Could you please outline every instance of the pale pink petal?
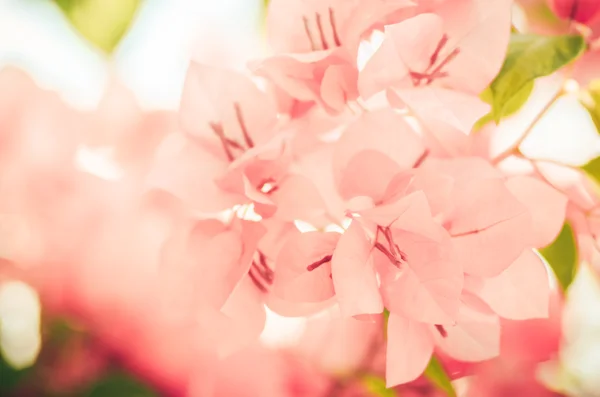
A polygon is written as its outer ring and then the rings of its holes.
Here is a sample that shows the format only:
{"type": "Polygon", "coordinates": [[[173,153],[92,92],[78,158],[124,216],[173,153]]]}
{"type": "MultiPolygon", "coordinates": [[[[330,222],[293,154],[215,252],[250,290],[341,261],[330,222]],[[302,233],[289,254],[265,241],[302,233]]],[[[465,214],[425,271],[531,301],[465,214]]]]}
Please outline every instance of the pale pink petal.
{"type": "Polygon", "coordinates": [[[390,387],[409,382],[415,380],[423,373],[429,362],[434,349],[434,341],[431,332],[426,325],[405,318],[392,312],[389,317],[387,331],[386,378],[386,386],[390,387]]]}
{"type": "Polygon", "coordinates": [[[263,302],[262,295],[247,275],[237,286],[225,303],[221,311],[232,322],[227,329],[226,339],[228,344],[222,343],[219,350],[222,355],[227,355],[240,349],[248,345],[257,340],[264,328],[266,317],[266,311],[263,302]]]}
{"type": "Polygon", "coordinates": [[[188,71],[182,96],[180,112],[181,124],[184,131],[196,136],[217,141],[218,137],[215,133],[213,125],[218,124],[227,138],[232,139],[246,147],[265,142],[272,136],[272,130],[276,121],[276,107],[270,96],[260,91],[250,78],[236,72],[212,67],[192,62],[188,71]]]}
{"type": "Polygon", "coordinates": [[[406,122],[402,116],[389,109],[365,113],[347,127],[340,139],[336,144],[333,160],[334,175],[338,185],[342,179],[346,168],[354,156],[362,151],[371,150],[380,152],[388,157],[404,169],[411,168],[418,159],[422,156],[425,149],[419,138],[414,131],[406,122]]]}
{"type": "Polygon", "coordinates": [[[358,70],[352,65],[349,64],[345,65],[334,65],[328,68],[325,72],[321,82],[320,93],[321,99],[326,106],[337,112],[341,112],[344,108],[349,100],[354,100],[359,96],[356,84],[358,77],[358,70]]]}
{"type": "Polygon", "coordinates": [[[503,65],[510,37],[513,0],[460,0],[460,1],[444,1],[434,11],[444,18],[444,28],[450,39],[449,46],[459,48],[460,52],[453,61],[449,62],[445,70],[450,77],[446,80],[452,88],[478,95],[485,89],[498,73],[503,65]]]}
{"type": "Polygon", "coordinates": [[[347,102],[356,99],[358,92],[356,87],[357,71],[353,61],[344,49],[335,49],[304,54],[280,55],[268,58],[260,62],[251,62],[250,67],[255,74],[266,78],[276,85],[293,98],[307,102],[313,101],[323,106],[326,111],[333,114],[343,111],[347,102]]]}
{"type": "Polygon", "coordinates": [[[448,220],[446,226],[452,237],[454,247],[466,273],[487,277],[496,276],[509,266],[522,252],[528,245],[532,230],[531,217],[528,209],[516,199],[505,186],[503,181],[499,179],[489,179],[474,183],[458,192],[455,198],[456,206],[454,211],[448,220]]]}
{"type": "Polygon", "coordinates": [[[356,7],[357,0],[271,0],[269,6],[267,16],[267,32],[270,46],[278,53],[285,52],[306,52],[331,48],[338,46],[341,42],[341,29],[352,10],[356,7]]]}
{"type": "Polygon", "coordinates": [[[425,70],[429,65],[431,56],[435,51],[443,35],[443,23],[441,18],[434,14],[422,14],[397,24],[386,26],[385,31],[385,38],[379,49],[373,55],[360,73],[358,85],[361,95],[367,99],[379,92],[398,85],[406,87],[411,86],[410,72],[425,70]]]}
{"type": "Polygon", "coordinates": [[[406,196],[395,202],[380,205],[360,212],[361,216],[376,223],[381,226],[386,227],[391,227],[405,231],[415,233],[435,241],[440,241],[445,232],[432,218],[430,209],[425,195],[423,191],[417,191],[406,196]]]}
{"type": "Polygon", "coordinates": [[[493,178],[479,181],[472,183],[456,192],[454,199],[456,202],[454,210],[451,217],[446,226],[451,234],[455,235],[460,234],[464,234],[485,229],[528,212],[528,210],[510,191],[506,186],[504,180],[493,178]]]}
{"type": "Polygon", "coordinates": [[[493,178],[500,178],[504,177],[501,171],[491,165],[489,161],[479,157],[459,157],[451,159],[440,159],[436,158],[428,159],[420,168],[446,175],[452,177],[456,186],[462,186],[474,183],[475,181],[493,178]]]}
{"type": "Polygon", "coordinates": [[[424,87],[422,88],[397,89],[393,91],[421,122],[425,141],[432,155],[438,155],[455,156],[468,154],[470,142],[467,137],[478,120],[490,111],[490,107],[476,96],[442,88],[432,87],[424,87]]]}
{"type": "Polygon", "coordinates": [[[533,247],[538,248],[544,247],[552,242],[561,231],[565,218],[567,202],[567,197],[546,183],[534,178],[523,176],[518,176],[509,179],[506,183],[507,187],[515,197],[529,209],[532,218],[534,234],[531,239],[533,247]]]}
{"type": "Polygon", "coordinates": [[[302,220],[309,222],[325,214],[326,210],[324,201],[316,187],[312,181],[303,175],[289,175],[280,182],[277,187],[269,196],[277,208],[274,216],[279,219],[287,221],[302,220]]]}
{"type": "Polygon", "coordinates": [[[185,140],[183,136],[171,135],[163,144],[163,154],[157,161],[150,173],[147,182],[151,188],[157,188],[165,190],[180,198],[192,208],[205,213],[217,212],[248,201],[243,196],[222,191],[215,182],[216,177],[225,172],[227,165],[224,161],[201,147],[185,140]]]}
{"type": "Polygon", "coordinates": [[[375,202],[382,201],[382,197],[386,191],[390,182],[401,170],[400,165],[390,158],[379,151],[371,150],[364,150],[353,156],[345,168],[340,182],[339,189],[341,196],[348,200],[353,197],[364,196],[372,198],[375,202]]]}
{"type": "Polygon", "coordinates": [[[315,70],[318,63],[328,62],[328,58],[332,53],[329,51],[321,51],[303,56],[280,55],[268,58],[259,62],[254,62],[249,65],[250,69],[256,74],[266,78],[294,99],[301,101],[316,101],[320,96],[320,82],[315,75],[315,70]]]}
{"type": "Polygon", "coordinates": [[[489,310],[486,305],[476,297],[468,295],[463,295],[463,301],[459,311],[457,321],[455,326],[444,326],[445,336],[441,335],[437,330],[433,331],[437,346],[445,353],[458,360],[465,361],[481,361],[489,359],[499,355],[500,351],[500,323],[498,317],[489,310]]]}
{"type": "Polygon", "coordinates": [[[546,268],[540,257],[530,250],[525,250],[513,264],[496,277],[484,279],[482,287],[478,294],[497,314],[507,319],[522,320],[533,318],[546,318],[548,314],[550,291],[549,279],[546,268]]]}
{"type": "Polygon", "coordinates": [[[239,232],[232,230],[227,230],[216,233],[208,228],[212,229],[215,225],[214,220],[198,221],[192,230],[187,244],[190,266],[195,266],[199,292],[214,305],[219,308],[223,305],[237,284],[248,270],[251,263],[241,263],[240,259],[243,253],[241,244],[242,238],[239,232]]]}
{"type": "Polygon", "coordinates": [[[331,277],[331,256],[341,235],[336,233],[312,232],[298,233],[289,237],[276,258],[276,270],[272,292],[282,299],[294,302],[319,302],[331,298],[334,294],[333,283],[331,277]]]}
{"type": "Polygon", "coordinates": [[[390,264],[386,271],[380,274],[385,306],[391,311],[403,315],[416,321],[434,324],[453,324],[460,304],[460,296],[463,285],[463,272],[459,262],[453,261],[447,237],[445,242],[434,241],[416,234],[400,231],[394,231],[393,237],[394,241],[405,255],[406,263],[401,263],[400,269],[395,268],[390,264]]]}
{"type": "Polygon", "coordinates": [[[383,305],[371,256],[372,245],[359,223],[353,221],[340,239],[334,252],[331,264],[333,284],[342,314],[346,316],[353,316],[363,314],[374,314],[383,312],[383,305]]]}
{"type": "Polygon", "coordinates": [[[335,148],[335,144],[321,144],[311,151],[300,156],[296,164],[299,174],[303,175],[310,179],[317,188],[324,201],[329,215],[335,219],[340,221],[345,218],[346,204],[340,195],[334,177],[333,167],[330,166],[324,167],[323,164],[331,164],[335,148]]]}
{"type": "Polygon", "coordinates": [[[416,2],[408,0],[359,0],[357,6],[353,8],[349,17],[342,29],[342,41],[347,48],[356,53],[361,40],[367,38],[374,28],[383,30],[384,26],[414,15],[417,11],[416,2]]]}
{"type": "Polygon", "coordinates": [[[366,355],[372,353],[373,345],[380,340],[383,327],[383,316],[377,315],[377,321],[371,323],[357,320],[351,317],[343,317],[335,306],[319,315],[308,319],[305,330],[298,344],[294,349],[300,356],[307,359],[319,368],[330,373],[348,373],[360,367],[366,355]]]}
{"type": "Polygon", "coordinates": [[[420,168],[408,172],[396,175],[388,186],[383,201],[388,203],[410,193],[422,191],[425,195],[431,210],[432,215],[436,216],[448,208],[451,203],[451,193],[454,186],[454,178],[436,171],[420,168]]]}

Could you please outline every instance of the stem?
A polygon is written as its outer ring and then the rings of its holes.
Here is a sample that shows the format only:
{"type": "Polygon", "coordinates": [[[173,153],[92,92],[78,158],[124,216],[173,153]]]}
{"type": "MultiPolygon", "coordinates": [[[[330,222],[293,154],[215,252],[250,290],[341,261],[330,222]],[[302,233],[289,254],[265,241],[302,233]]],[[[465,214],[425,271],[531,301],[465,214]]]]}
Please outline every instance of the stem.
{"type": "Polygon", "coordinates": [[[523,143],[537,124],[547,113],[550,109],[556,102],[564,93],[563,87],[561,87],[552,97],[550,100],[535,117],[525,130],[521,137],[512,145],[504,151],[500,153],[497,157],[492,160],[492,164],[496,165],[497,164],[506,159],[512,155],[518,153],[519,146],[523,143]]]}

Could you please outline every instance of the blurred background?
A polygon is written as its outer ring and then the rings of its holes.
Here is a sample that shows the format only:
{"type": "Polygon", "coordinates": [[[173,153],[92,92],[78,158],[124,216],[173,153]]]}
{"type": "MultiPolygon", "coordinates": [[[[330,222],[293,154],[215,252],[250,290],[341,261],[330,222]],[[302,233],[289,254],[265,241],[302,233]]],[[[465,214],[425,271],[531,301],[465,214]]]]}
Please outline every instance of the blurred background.
{"type": "MultiPolygon", "coordinates": [[[[56,92],[73,108],[94,111],[108,88],[115,85],[130,90],[142,111],[176,110],[190,58],[241,69],[249,58],[258,57],[263,49],[264,0],[0,0],[0,70],[11,66],[24,70],[39,87],[56,92]]],[[[26,284],[0,278],[0,396],[50,396],[141,397],[162,395],[156,389],[120,369],[119,363],[107,365],[104,353],[93,348],[89,336],[70,319],[43,318],[38,292],[26,284]]]]}
{"type": "Polygon", "coordinates": [[[92,107],[98,102],[111,75],[116,76],[124,85],[132,90],[144,108],[173,109],[177,107],[188,62],[191,57],[201,60],[240,66],[251,57],[260,54],[264,0],[10,0],[0,0],[0,67],[9,64],[16,65],[30,73],[40,84],[58,91],[70,102],[77,106],[92,107]]]}
{"type": "MultiPolygon", "coordinates": [[[[128,91],[143,112],[177,111],[189,60],[194,59],[205,63],[243,70],[248,61],[268,53],[264,25],[266,0],[0,0],[0,70],[13,66],[23,71],[40,87],[57,93],[70,107],[84,111],[96,110],[108,92],[117,86],[128,91]]],[[[157,388],[160,380],[151,384],[146,380],[160,378],[161,361],[140,372],[151,373],[142,380],[134,371],[124,371],[120,360],[94,341],[88,330],[75,321],[48,314],[42,306],[39,292],[27,284],[3,277],[0,263],[0,396],[23,397],[51,396],[60,397],[141,397],[166,395],[157,388]]],[[[579,167],[600,154],[600,139],[594,122],[578,97],[578,87],[574,87],[572,95],[562,97],[538,124],[523,145],[523,152],[533,158],[550,158],[579,167]]],[[[573,367],[577,367],[579,382],[592,382],[588,389],[600,390],[597,379],[600,368],[600,326],[599,322],[600,290],[595,279],[584,272],[576,285],[577,327],[588,329],[583,350],[573,353],[573,367]]],[[[524,31],[535,25],[537,30],[548,33],[557,22],[543,0],[522,0],[515,7],[515,26],[524,31]]],[[[283,346],[296,340],[304,330],[304,321],[297,319],[284,320],[270,313],[261,340],[268,346],[283,346]]],[[[557,84],[553,76],[541,80],[525,112],[534,112],[557,84]]],[[[90,156],[85,162],[95,173],[111,174],[90,156]]],[[[0,224],[0,236],[15,232],[6,216],[0,224]]],[[[518,122],[508,121],[502,127],[508,135],[518,122]]],[[[170,351],[161,356],[159,351],[153,351],[144,356],[170,357],[170,351]]],[[[558,325],[553,323],[546,335],[557,333],[558,325]]],[[[113,106],[126,108],[130,103],[117,101],[113,106]]],[[[550,374],[547,383],[557,382],[557,375],[550,374]]],[[[347,333],[350,344],[359,333],[347,333]]],[[[9,243],[1,240],[0,249],[6,249],[9,243]]],[[[344,360],[339,351],[335,351],[335,359],[344,360]]],[[[95,277],[88,277],[93,286],[95,277]]]]}

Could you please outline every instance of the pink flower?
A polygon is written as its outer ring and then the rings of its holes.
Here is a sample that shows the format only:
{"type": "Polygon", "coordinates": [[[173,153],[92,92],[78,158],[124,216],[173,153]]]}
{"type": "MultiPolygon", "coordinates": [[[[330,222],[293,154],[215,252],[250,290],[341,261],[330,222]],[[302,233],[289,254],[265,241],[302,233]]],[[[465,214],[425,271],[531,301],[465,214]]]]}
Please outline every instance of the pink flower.
{"type": "MultiPolygon", "coordinates": [[[[292,99],[301,103],[321,105],[330,115],[342,112],[348,103],[356,100],[359,95],[357,85],[358,72],[356,61],[359,43],[374,29],[380,27],[394,14],[413,8],[413,4],[407,0],[349,1],[329,0],[324,2],[295,0],[291,3],[287,1],[276,0],[270,3],[267,21],[269,40],[276,52],[275,56],[253,64],[251,68],[258,74],[267,78],[292,99]]],[[[295,112],[291,112],[292,118],[300,115],[295,112]]]]}
{"type": "Polygon", "coordinates": [[[511,2],[504,0],[485,1],[481,0],[462,0],[460,1],[444,1],[428,9],[426,6],[419,11],[423,13],[386,27],[384,41],[360,73],[359,82],[359,90],[362,96],[367,98],[382,90],[392,87],[402,88],[427,86],[433,84],[477,95],[491,82],[502,66],[509,38],[511,22],[511,2]]]}
{"type": "Polygon", "coordinates": [[[563,19],[567,19],[583,23],[587,23],[594,20],[600,10],[600,6],[595,0],[550,0],[547,2],[556,15],[563,19]]]}

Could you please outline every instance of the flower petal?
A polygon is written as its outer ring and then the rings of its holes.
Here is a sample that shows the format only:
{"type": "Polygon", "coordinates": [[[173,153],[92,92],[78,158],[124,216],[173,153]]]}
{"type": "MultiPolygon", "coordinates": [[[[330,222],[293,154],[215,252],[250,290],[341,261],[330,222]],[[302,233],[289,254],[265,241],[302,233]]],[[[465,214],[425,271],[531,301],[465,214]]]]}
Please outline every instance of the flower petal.
{"type": "Polygon", "coordinates": [[[552,242],[557,237],[561,230],[565,219],[567,203],[567,197],[549,185],[537,179],[524,176],[512,177],[506,182],[506,186],[516,198],[528,208],[531,214],[534,234],[532,237],[532,246],[536,248],[541,248],[546,246],[552,242]]]}
{"type": "Polygon", "coordinates": [[[540,257],[531,250],[525,250],[513,264],[496,277],[484,279],[483,285],[478,294],[496,313],[506,319],[519,320],[534,318],[546,318],[548,314],[550,294],[550,287],[548,275],[546,268],[540,257]]]}
{"type": "Polygon", "coordinates": [[[387,331],[388,339],[387,343],[386,366],[386,385],[388,388],[415,380],[423,373],[433,353],[434,343],[431,332],[426,325],[405,318],[394,313],[390,313],[387,331]]]}
{"type": "Polygon", "coordinates": [[[273,287],[273,293],[282,299],[294,302],[318,302],[326,300],[334,296],[333,283],[331,277],[331,256],[341,235],[337,233],[311,232],[303,233],[299,232],[289,237],[276,258],[276,270],[273,287]],[[314,269],[309,271],[308,267],[314,264],[314,269]]]}
{"type": "Polygon", "coordinates": [[[472,183],[464,189],[460,189],[455,197],[456,203],[455,209],[448,221],[448,229],[452,237],[454,246],[466,273],[486,277],[492,277],[499,274],[518,258],[524,249],[528,246],[531,233],[531,217],[528,209],[516,199],[505,186],[501,179],[489,179],[472,183]]]}
{"type": "Polygon", "coordinates": [[[340,239],[334,252],[331,264],[333,284],[342,314],[346,316],[353,316],[363,314],[374,314],[383,312],[383,305],[371,256],[372,245],[359,223],[354,220],[340,239]]]}
{"type": "Polygon", "coordinates": [[[463,295],[463,302],[459,311],[456,326],[444,327],[447,336],[443,336],[438,332],[434,332],[436,344],[445,353],[456,359],[463,361],[481,361],[489,359],[499,355],[500,351],[500,323],[498,317],[489,310],[486,305],[477,298],[469,295],[463,295]]]}

